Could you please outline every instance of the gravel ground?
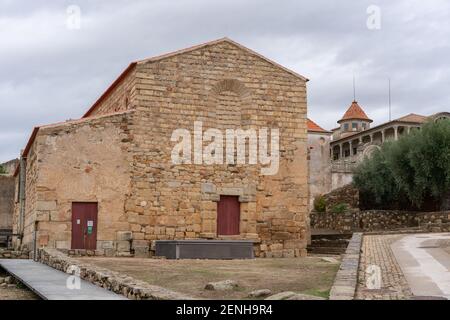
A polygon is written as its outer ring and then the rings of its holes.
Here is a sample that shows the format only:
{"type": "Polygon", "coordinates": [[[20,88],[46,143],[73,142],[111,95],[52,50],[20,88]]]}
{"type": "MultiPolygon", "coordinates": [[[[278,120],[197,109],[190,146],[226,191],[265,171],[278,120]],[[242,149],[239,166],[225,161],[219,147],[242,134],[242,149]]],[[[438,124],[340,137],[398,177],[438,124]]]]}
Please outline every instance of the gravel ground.
{"type": "Polygon", "coordinates": [[[208,299],[248,299],[248,295],[251,291],[263,289],[270,289],[273,294],[288,291],[327,298],[340,263],[338,259],[325,260],[321,257],[309,257],[305,258],[264,259],[244,260],[175,260],[128,258],[82,258],[78,260],[123,273],[143,281],[189,295],[193,297],[208,299]],[[238,282],[239,287],[231,291],[213,291],[204,289],[206,284],[224,280],[233,280],[238,282]]]}
{"type": "MultiPolygon", "coordinates": [[[[0,300],[37,300],[38,298],[35,294],[26,288],[21,284],[17,284],[6,286],[0,284],[0,300]]],[[[3,278],[9,276],[2,270],[0,270],[0,278],[3,278]]]]}

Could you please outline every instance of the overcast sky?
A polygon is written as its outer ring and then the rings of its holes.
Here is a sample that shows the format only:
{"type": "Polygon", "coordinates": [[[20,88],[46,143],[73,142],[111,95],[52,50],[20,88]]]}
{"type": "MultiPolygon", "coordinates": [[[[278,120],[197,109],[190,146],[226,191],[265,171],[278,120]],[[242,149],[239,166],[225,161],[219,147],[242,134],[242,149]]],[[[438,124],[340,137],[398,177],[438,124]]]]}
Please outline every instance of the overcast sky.
{"type": "Polygon", "coordinates": [[[34,126],[80,117],[131,61],[157,55],[226,36],[309,78],[308,89],[308,116],[326,129],[336,128],[336,123],[353,100],[353,74],[356,79],[357,100],[376,124],[388,120],[388,77],[392,83],[392,113],[394,118],[413,112],[426,115],[450,109],[450,2],[445,0],[347,1],[219,0],[134,0],[58,1],[0,0],[0,162],[16,157],[24,146],[34,126]],[[73,13],[68,16],[67,9],[71,4],[81,8],[81,26],[77,30],[73,13]],[[378,7],[381,20],[377,19],[378,7]]]}

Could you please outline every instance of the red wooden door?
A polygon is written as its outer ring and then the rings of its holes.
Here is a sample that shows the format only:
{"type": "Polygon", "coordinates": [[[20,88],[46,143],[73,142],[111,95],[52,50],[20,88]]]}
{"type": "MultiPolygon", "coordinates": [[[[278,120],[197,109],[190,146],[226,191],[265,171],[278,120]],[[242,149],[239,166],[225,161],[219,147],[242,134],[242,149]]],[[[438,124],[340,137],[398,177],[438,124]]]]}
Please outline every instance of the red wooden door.
{"type": "Polygon", "coordinates": [[[96,250],[97,237],[98,203],[72,203],[72,243],[71,245],[72,249],[77,249],[96,250]]]}
{"type": "Polygon", "coordinates": [[[240,207],[239,198],[236,196],[221,196],[218,203],[217,218],[217,235],[240,235],[240,230],[239,226],[240,224],[240,207]]]}

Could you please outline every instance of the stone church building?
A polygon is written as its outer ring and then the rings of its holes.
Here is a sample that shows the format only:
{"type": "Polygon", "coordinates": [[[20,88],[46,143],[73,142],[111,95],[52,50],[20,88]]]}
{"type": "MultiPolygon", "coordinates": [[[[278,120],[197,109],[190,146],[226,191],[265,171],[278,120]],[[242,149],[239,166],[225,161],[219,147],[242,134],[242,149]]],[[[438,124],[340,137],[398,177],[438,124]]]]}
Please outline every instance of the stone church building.
{"type": "Polygon", "coordinates": [[[85,249],[108,255],[129,255],[134,253],[146,256],[156,240],[180,239],[253,240],[256,257],[293,257],[306,255],[308,199],[306,78],[226,38],[180,51],[132,63],[106,91],[81,119],[68,121],[34,128],[15,173],[16,189],[14,228],[16,247],[25,246],[33,250],[40,247],[51,247],[63,249],[85,249]],[[174,131],[181,128],[193,132],[195,121],[202,121],[205,132],[208,128],[279,129],[279,170],[273,175],[261,175],[263,164],[175,164],[170,157],[175,144],[171,138],[174,131]]]}

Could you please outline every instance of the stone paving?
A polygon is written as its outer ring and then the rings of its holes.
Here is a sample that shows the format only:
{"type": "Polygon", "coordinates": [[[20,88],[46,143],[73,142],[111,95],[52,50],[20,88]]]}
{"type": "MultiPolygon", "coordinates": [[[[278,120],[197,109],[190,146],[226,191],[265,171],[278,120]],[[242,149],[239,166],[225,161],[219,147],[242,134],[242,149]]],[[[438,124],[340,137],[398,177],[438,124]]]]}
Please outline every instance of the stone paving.
{"type": "Polygon", "coordinates": [[[355,298],[361,300],[389,300],[410,299],[412,294],[410,289],[390,246],[394,242],[404,236],[402,235],[365,235],[363,240],[359,271],[358,282],[355,298]],[[367,284],[372,276],[365,271],[372,265],[379,266],[381,273],[381,288],[375,289],[371,289],[367,288],[367,284]]]}

